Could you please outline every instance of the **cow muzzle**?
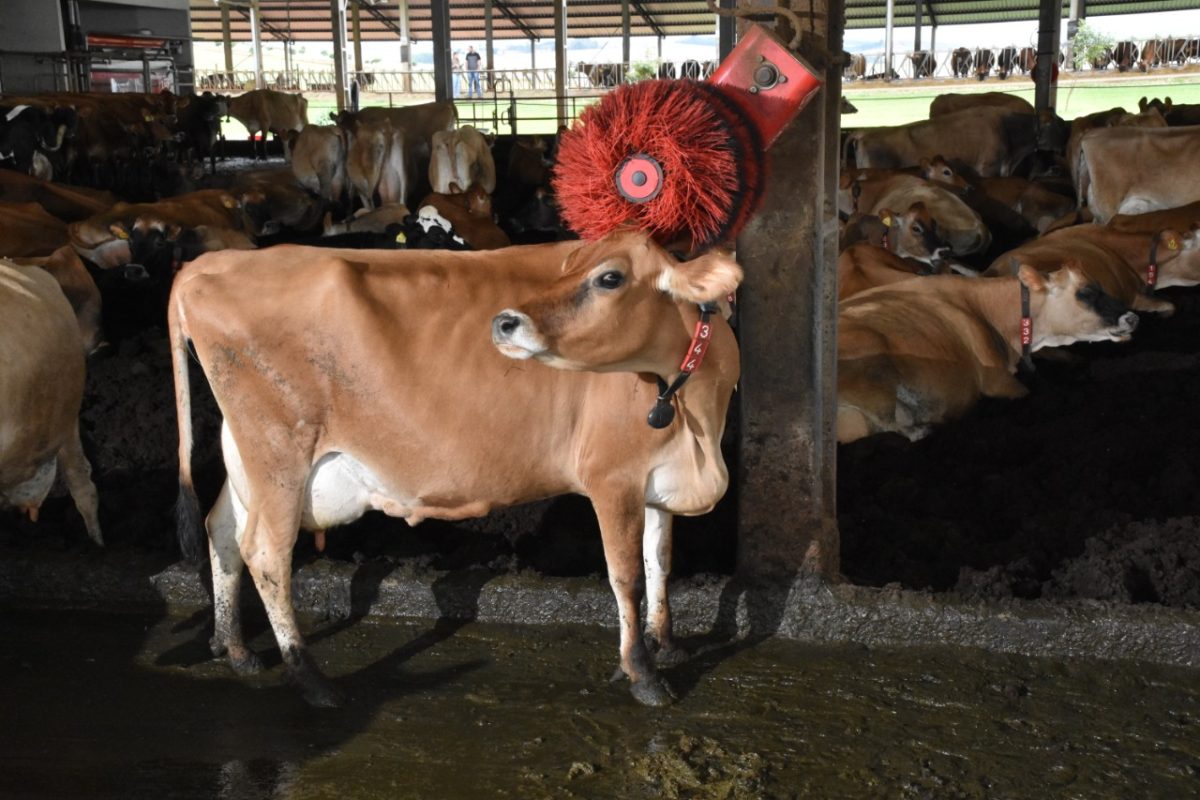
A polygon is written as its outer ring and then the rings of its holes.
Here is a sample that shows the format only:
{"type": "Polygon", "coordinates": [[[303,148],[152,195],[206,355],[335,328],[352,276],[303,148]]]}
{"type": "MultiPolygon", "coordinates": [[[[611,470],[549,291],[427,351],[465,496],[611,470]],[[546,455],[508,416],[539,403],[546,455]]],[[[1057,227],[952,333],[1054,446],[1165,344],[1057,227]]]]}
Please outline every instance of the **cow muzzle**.
{"type": "Polygon", "coordinates": [[[1138,326],[1139,318],[1137,314],[1131,311],[1127,311],[1120,316],[1115,327],[1114,334],[1122,340],[1129,338],[1134,332],[1138,326]]]}
{"type": "Polygon", "coordinates": [[[545,352],[547,348],[533,321],[524,313],[511,309],[505,309],[494,317],[492,323],[492,343],[507,357],[519,360],[523,360],[539,356],[545,352]]]}
{"type": "Polygon", "coordinates": [[[130,263],[123,266],[122,274],[125,280],[134,283],[142,282],[149,279],[150,275],[144,265],[136,263],[130,263]]]}

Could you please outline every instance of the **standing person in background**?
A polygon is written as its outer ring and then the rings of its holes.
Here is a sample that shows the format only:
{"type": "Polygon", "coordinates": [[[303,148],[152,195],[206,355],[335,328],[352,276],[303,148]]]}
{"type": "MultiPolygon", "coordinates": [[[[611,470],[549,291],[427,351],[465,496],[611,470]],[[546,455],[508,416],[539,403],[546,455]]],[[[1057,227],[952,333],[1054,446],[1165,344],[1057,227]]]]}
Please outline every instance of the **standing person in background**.
{"type": "Polygon", "coordinates": [[[459,96],[462,90],[460,83],[462,79],[462,61],[460,57],[460,51],[454,51],[452,55],[451,97],[459,96]]]}
{"type": "Polygon", "coordinates": [[[481,57],[475,50],[473,46],[469,46],[468,51],[465,57],[468,79],[468,97],[472,97],[477,96],[482,99],[483,95],[480,85],[479,74],[479,68],[481,57]]]}

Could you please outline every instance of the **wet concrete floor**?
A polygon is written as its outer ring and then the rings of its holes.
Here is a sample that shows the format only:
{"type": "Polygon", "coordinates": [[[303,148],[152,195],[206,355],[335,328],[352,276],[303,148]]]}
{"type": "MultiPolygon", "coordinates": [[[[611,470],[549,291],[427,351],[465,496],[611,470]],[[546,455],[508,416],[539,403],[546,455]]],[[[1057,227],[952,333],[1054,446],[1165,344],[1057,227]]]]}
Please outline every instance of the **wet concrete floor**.
{"type": "Polygon", "coordinates": [[[681,698],[675,706],[659,711],[635,706],[624,684],[608,682],[615,662],[616,632],[572,627],[519,628],[442,622],[305,621],[317,660],[351,698],[343,710],[310,710],[283,681],[269,634],[261,629],[252,644],[273,666],[261,676],[242,680],[207,655],[208,611],[191,616],[0,610],[0,798],[220,798],[224,800],[323,798],[1177,798],[1200,795],[1200,675],[1194,670],[1131,663],[1043,660],[960,649],[869,650],[861,647],[816,647],[787,642],[692,642],[693,660],[666,673],[681,698]]]}

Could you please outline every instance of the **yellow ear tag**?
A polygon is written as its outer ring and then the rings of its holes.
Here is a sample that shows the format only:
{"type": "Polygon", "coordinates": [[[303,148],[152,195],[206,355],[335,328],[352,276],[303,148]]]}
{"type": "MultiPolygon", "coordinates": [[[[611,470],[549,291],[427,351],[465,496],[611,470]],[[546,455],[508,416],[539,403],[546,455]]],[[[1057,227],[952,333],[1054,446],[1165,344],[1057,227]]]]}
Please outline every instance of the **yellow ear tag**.
{"type": "Polygon", "coordinates": [[[885,226],[890,227],[892,226],[892,216],[885,216],[881,218],[881,221],[885,226]]]}
{"type": "Polygon", "coordinates": [[[1179,249],[1179,242],[1177,238],[1172,236],[1168,238],[1167,243],[1168,249],[1173,251],[1179,249]]]}
{"type": "Polygon", "coordinates": [[[229,209],[233,209],[237,207],[237,201],[229,197],[225,197],[222,202],[225,208],[229,209]]]}
{"type": "Polygon", "coordinates": [[[125,231],[121,229],[116,229],[118,230],[113,231],[117,238],[123,240],[129,240],[129,234],[125,231]]]}
{"type": "Polygon", "coordinates": [[[154,122],[154,118],[152,115],[148,114],[143,114],[144,122],[150,123],[149,122],[154,122]]]}
{"type": "Polygon", "coordinates": [[[395,238],[395,242],[403,244],[407,242],[407,238],[404,232],[398,232],[395,238]]]}

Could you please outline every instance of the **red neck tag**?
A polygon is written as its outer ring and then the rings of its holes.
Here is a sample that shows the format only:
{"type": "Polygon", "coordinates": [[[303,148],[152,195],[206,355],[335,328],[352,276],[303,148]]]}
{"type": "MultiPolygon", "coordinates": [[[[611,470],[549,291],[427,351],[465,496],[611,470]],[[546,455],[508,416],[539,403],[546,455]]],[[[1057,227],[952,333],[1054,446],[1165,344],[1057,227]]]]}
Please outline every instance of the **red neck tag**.
{"type": "Polygon", "coordinates": [[[1021,343],[1023,347],[1028,346],[1032,344],[1032,319],[1028,316],[1023,316],[1021,319],[1021,343]]]}
{"type": "Polygon", "coordinates": [[[704,319],[699,319],[696,324],[695,330],[686,355],[680,367],[681,372],[689,374],[694,373],[700,366],[707,351],[711,339],[712,323],[704,319]]]}
{"type": "Polygon", "coordinates": [[[1146,285],[1151,288],[1155,287],[1157,280],[1157,264],[1154,262],[1150,262],[1147,267],[1146,285]]]}

